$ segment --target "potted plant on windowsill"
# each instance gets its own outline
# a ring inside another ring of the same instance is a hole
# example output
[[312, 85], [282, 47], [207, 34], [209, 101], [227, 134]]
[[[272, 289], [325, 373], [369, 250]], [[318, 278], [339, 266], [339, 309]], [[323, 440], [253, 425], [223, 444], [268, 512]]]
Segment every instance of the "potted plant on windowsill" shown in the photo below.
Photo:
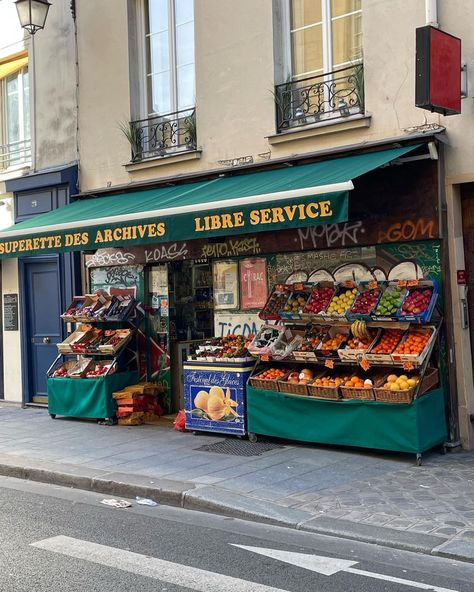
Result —
[[123, 122], [119, 124], [119, 128], [128, 141], [130, 145], [131, 151], [131, 161], [134, 162], [142, 160], [142, 151], [141, 147], [140, 134], [138, 128], [131, 122]]
[[196, 118], [196, 114], [195, 109], [191, 114], [185, 117], [183, 121], [183, 126], [185, 134], [184, 140], [188, 150], [197, 150], [197, 133]]

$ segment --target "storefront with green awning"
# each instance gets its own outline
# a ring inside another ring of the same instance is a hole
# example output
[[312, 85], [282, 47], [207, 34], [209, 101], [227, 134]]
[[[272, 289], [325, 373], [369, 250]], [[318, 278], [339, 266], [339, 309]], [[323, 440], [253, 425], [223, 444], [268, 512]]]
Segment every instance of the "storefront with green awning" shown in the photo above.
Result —
[[[416, 278], [431, 276], [442, 284], [436, 165], [426, 157], [426, 145], [412, 144], [304, 163], [290, 162], [256, 172], [222, 171], [203, 180], [175, 180], [149, 188], [99, 196], [80, 196], [74, 203], [24, 221], [0, 233], [0, 259], [25, 258], [69, 251], [81, 251], [84, 268], [83, 294], [105, 293], [133, 295], [149, 316], [147, 322], [137, 329], [141, 379], [151, 380], [160, 387], [162, 408], [170, 413], [183, 407], [182, 362], [200, 342], [233, 334], [247, 336], [257, 332], [262, 322], [258, 315], [275, 284], [294, 285], [354, 281], [385, 282], [401, 273]], [[265, 424], [260, 406], [252, 400], [257, 426]], [[280, 401], [276, 401], [271, 413], [279, 414]], [[304, 437], [311, 442], [311, 426]], [[443, 430], [441, 423], [437, 427], [438, 436]], [[286, 438], [297, 432], [288, 431]]]

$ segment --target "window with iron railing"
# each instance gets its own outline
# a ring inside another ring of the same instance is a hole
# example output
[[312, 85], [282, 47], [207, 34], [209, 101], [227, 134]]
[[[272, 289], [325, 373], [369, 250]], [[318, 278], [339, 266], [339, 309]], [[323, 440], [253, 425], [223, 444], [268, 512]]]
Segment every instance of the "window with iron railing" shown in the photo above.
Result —
[[137, 53], [143, 75], [141, 86], [139, 117], [132, 121], [125, 132], [132, 147], [132, 163], [147, 158], [163, 156], [177, 152], [196, 149], [195, 84], [194, 17], [194, 0], [136, 0], [138, 9], [138, 37], [144, 41]]
[[26, 66], [0, 79], [0, 171], [13, 167], [28, 164], [31, 160], [31, 142], [30, 119], [29, 88], [28, 67]]
[[278, 133], [289, 128], [345, 117], [364, 112], [364, 74], [362, 58], [361, 0], [281, 0], [286, 8], [288, 30], [284, 34], [290, 58], [286, 66], [287, 75], [285, 81], [275, 86], [276, 118]]

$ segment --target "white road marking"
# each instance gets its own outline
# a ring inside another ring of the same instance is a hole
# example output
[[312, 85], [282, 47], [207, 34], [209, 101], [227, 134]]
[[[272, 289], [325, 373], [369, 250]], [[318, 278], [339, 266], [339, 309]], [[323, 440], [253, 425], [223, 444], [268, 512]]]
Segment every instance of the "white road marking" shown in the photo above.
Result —
[[31, 546], [48, 551], [102, 565], [141, 576], [152, 578], [171, 584], [188, 588], [200, 592], [288, 592], [288, 591], [192, 567], [112, 547], [81, 540], [65, 536], [57, 536], [33, 543]]
[[458, 592], [453, 590], [413, 581], [353, 568], [358, 562], [310, 554], [298, 553], [257, 547], [232, 544], [232, 546], [262, 555], [327, 576], [333, 575], [339, 572], [344, 572], [403, 585], [433, 592]]

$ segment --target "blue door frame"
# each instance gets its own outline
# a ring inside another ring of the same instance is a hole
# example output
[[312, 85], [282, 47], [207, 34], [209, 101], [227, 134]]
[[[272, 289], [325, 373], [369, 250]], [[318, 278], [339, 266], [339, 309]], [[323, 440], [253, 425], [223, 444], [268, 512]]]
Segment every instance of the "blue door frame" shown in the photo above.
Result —
[[[50, 171], [36, 173], [5, 182], [7, 191], [13, 192], [15, 197], [15, 223], [45, 212], [71, 203], [71, 195], [77, 194], [77, 165], [69, 165]], [[64, 254], [23, 258], [19, 259], [20, 287], [20, 318], [22, 330], [21, 335], [22, 377], [22, 399], [23, 405], [27, 404], [31, 387], [32, 378], [29, 373], [31, 366], [31, 361], [29, 357], [31, 349], [27, 333], [28, 312], [25, 308], [28, 302], [26, 271], [26, 266], [29, 262], [34, 263], [56, 262], [58, 268], [60, 292], [61, 311], [71, 302], [74, 295], [82, 291], [81, 286], [80, 253], [64, 253]], [[66, 334], [66, 327], [61, 322], [61, 331], [63, 339]]]

